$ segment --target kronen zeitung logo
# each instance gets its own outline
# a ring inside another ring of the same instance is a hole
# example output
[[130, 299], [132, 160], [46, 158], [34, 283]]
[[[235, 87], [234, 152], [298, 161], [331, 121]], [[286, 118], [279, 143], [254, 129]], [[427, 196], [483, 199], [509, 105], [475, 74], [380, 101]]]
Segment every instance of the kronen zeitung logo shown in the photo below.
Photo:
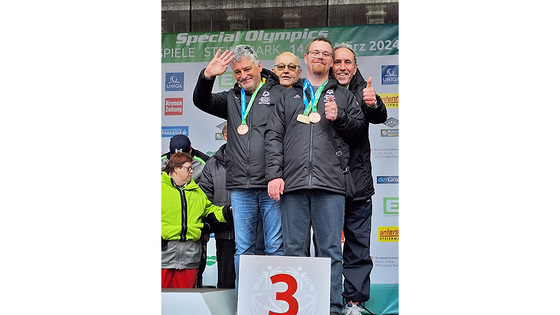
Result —
[[176, 44], [185, 44], [185, 46], [195, 43], [230, 43], [243, 41], [246, 42], [261, 41], [264, 43], [270, 43], [278, 41], [286, 41], [293, 42], [296, 40], [301, 40], [312, 39], [320, 36], [324, 37], [328, 37], [328, 30], [310, 30], [306, 28], [302, 31], [285, 31], [275, 32], [260, 30], [247, 31], [242, 38], [242, 31], [230, 32], [221, 32], [218, 34], [204, 34], [198, 35], [186, 33], [181, 33], [177, 34]]

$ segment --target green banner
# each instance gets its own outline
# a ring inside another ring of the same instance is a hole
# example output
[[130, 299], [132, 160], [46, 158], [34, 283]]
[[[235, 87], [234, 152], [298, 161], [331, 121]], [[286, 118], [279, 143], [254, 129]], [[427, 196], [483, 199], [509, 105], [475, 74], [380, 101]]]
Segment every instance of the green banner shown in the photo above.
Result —
[[305, 47], [312, 39], [320, 36], [328, 38], [334, 45], [344, 42], [352, 45], [358, 56], [371, 56], [398, 55], [398, 24], [386, 24], [382, 25], [370, 25], [339, 27], [291, 29], [248, 30], [240, 31], [202, 32], [184, 33], [170, 33], [162, 34], [162, 46], [161, 51], [162, 63], [209, 62], [218, 49], [230, 49], [239, 44], [247, 44], [252, 46], [261, 60], [272, 60], [282, 52], [290, 51], [300, 58], [304, 57]]

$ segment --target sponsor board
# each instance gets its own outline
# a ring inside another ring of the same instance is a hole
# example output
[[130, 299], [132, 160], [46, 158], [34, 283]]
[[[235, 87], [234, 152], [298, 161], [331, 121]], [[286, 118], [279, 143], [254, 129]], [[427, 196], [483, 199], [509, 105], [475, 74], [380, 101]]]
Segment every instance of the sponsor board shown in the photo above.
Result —
[[399, 66], [397, 65], [384, 65], [383, 64], [381, 73], [382, 75], [382, 85], [390, 85], [399, 84], [399, 71], [398, 73]]
[[399, 182], [399, 176], [377, 176], [377, 184], [398, 184]]
[[184, 87], [184, 73], [182, 72], [175, 72], [171, 73], [166, 73], [165, 84], [165, 91], [183, 91]]
[[183, 98], [165, 98], [164, 105], [165, 110], [164, 114], [165, 116], [176, 115], [182, 115], [183, 113]]
[[387, 215], [392, 215], [399, 214], [399, 198], [397, 197], [384, 197], [383, 200], [383, 213]]
[[189, 127], [187, 126], [162, 126], [161, 133], [161, 137], [168, 137], [170, 138], [177, 134], [181, 134], [187, 136], [189, 135]]
[[378, 242], [398, 242], [399, 240], [399, 227], [397, 226], [378, 226]]
[[399, 129], [381, 129], [380, 134], [381, 132], [381, 137], [398, 137], [399, 135]]
[[398, 108], [399, 106], [399, 93], [389, 93], [387, 94], [379, 94], [384, 104], [387, 108]]

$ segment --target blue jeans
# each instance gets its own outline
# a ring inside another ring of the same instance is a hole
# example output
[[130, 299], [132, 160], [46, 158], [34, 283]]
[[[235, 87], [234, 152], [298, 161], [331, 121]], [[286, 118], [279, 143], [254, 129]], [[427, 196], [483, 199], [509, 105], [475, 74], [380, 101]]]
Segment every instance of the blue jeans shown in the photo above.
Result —
[[341, 238], [344, 219], [345, 199], [344, 195], [321, 190], [300, 190], [295, 192], [285, 193], [281, 196], [282, 212], [282, 228], [284, 240], [284, 256], [307, 256], [309, 252], [309, 247], [311, 228], [313, 228], [317, 257], [331, 257], [330, 311], [340, 313], [342, 309], [341, 297], [342, 291], [342, 253]]
[[239, 278], [239, 255], [254, 255], [257, 242], [257, 222], [260, 212], [262, 216], [263, 224], [265, 255], [283, 255], [283, 237], [281, 221], [281, 210], [280, 203], [270, 198], [266, 189], [235, 189], [230, 192], [234, 220], [235, 242], [236, 250], [234, 258], [236, 275], [236, 285]]

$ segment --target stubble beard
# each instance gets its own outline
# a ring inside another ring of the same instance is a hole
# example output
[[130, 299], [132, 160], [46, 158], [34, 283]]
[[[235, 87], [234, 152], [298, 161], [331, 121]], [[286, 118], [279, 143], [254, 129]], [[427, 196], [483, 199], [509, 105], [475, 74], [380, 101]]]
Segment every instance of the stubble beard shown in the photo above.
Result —
[[312, 64], [312, 73], [316, 75], [324, 75], [327, 70], [326, 67], [326, 65], [317, 63], [313, 63], [315, 64]]

